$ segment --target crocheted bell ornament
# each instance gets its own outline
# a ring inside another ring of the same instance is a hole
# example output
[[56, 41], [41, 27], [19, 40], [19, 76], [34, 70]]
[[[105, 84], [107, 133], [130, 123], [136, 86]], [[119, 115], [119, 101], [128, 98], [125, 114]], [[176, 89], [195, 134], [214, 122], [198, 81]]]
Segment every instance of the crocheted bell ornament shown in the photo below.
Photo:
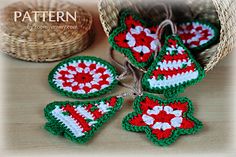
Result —
[[181, 135], [189, 134], [193, 134], [197, 132], [201, 129], [203, 125], [200, 121], [193, 117], [193, 108], [192, 103], [189, 99], [185, 98], [179, 98], [164, 100], [158, 97], [148, 94], [144, 94], [144, 95], [135, 99], [134, 106], [134, 112], [128, 114], [123, 120], [122, 124], [123, 128], [129, 131], [138, 132], [145, 132], [149, 140], [158, 145], [163, 146], [169, 145], [175, 142], [177, 138]]
[[144, 68], [149, 65], [153, 58], [155, 50], [157, 49], [159, 40], [158, 39], [156, 34], [157, 26], [148, 26], [137, 14], [130, 11], [124, 11], [120, 14], [120, 18], [118, 26], [112, 32], [109, 37], [109, 41], [112, 47], [126, 56], [133, 65], [138, 67], [139, 68]]
[[116, 79], [117, 73], [114, 67], [109, 63], [99, 58], [87, 56], [80, 56], [68, 59], [58, 64], [50, 73], [48, 77], [48, 80], [51, 87], [61, 94], [69, 97], [78, 98], [89, 98], [99, 96], [108, 92], [119, 82]]
[[184, 88], [189, 87], [187, 86], [193, 85], [200, 81], [205, 76], [203, 68], [200, 65], [194, 58], [189, 51], [184, 45], [181, 40], [177, 35], [172, 35], [167, 37], [164, 45], [158, 57], [156, 58], [151, 66], [145, 74], [142, 80], [142, 85], [144, 89], [150, 92], [153, 92], [166, 95], [164, 97], [175, 97], [178, 93], [183, 92]]
[[84, 143], [88, 141], [100, 127], [112, 117], [120, 108], [123, 102], [123, 98], [113, 97], [105, 98], [100, 100], [87, 102], [78, 102], [80, 101], [72, 102], [67, 101], [63, 102], [55, 102], [48, 104], [44, 110], [46, 119], [49, 121], [45, 125], [45, 129], [55, 135], [62, 135], [67, 138], [77, 143]]
[[201, 50], [205, 49], [216, 42], [219, 38], [219, 32], [217, 28], [213, 25], [209, 23], [198, 21], [188, 21], [190, 22], [185, 22], [178, 25], [177, 30], [178, 28], [177, 34], [179, 35], [186, 47], [192, 50]]

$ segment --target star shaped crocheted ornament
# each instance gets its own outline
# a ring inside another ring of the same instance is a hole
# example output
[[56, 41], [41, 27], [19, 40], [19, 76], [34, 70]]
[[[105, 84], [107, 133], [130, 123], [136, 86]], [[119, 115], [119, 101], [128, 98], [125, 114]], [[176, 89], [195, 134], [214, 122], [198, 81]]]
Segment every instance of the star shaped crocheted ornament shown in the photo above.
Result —
[[219, 32], [217, 28], [213, 25], [209, 23], [198, 21], [188, 21], [190, 22], [185, 22], [178, 25], [178, 30], [177, 32], [180, 37], [185, 45], [186, 45], [186, 47], [192, 50], [196, 50], [200, 51], [207, 48], [208, 47], [216, 42], [219, 38]]
[[142, 84], [144, 89], [150, 92], [154, 92], [165, 95], [165, 97], [173, 97], [184, 90], [188, 86], [193, 85], [200, 81], [205, 75], [203, 68], [200, 65], [194, 58], [189, 51], [184, 45], [181, 40], [178, 36], [168, 36], [162, 49], [158, 56], [152, 64], [151, 66], [145, 74], [142, 80]]
[[117, 77], [117, 73], [114, 67], [109, 63], [99, 58], [86, 56], [79, 56], [77, 57], [71, 58], [59, 63], [50, 73], [48, 79], [50, 86], [60, 93], [60, 94], [75, 98], [89, 98], [99, 96], [108, 92], [115, 86], [118, 82], [116, 78]]
[[45, 110], [44, 108], [45, 116], [48, 121], [45, 126], [48, 131], [55, 135], [62, 135], [71, 140], [78, 143], [84, 143], [88, 141], [100, 127], [112, 117], [120, 108], [122, 104], [123, 100], [122, 98], [112, 97], [104, 98], [100, 100], [95, 101], [83, 102], [75, 101], [77, 102], [71, 102], [67, 101], [63, 102], [54, 102], [46, 106]]
[[185, 98], [179, 98], [164, 100], [158, 97], [148, 94], [144, 94], [143, 96], [137, 97], [134, 103], [134, 112], [128, 114], [123, 120], [122, 124], [123, 128], [129, 131], [140, 132], [145, 132], [149, 140], [150, 140], [155, 144], [163, 146], [169, 145], [176, 141], [176, 140], [180, 135], [191, 134], [195, 133], [201, 129], [203, 125], [200, 121], [193, 117], [193, 108], [192, 103], [189, 99]]
[[152, 61], [154, 54], [155, 50], [157, 49], [158, 43], [157, 35], [156, 34], [157, 26], [149, 26], [136, 14], [132, 12], [128, 11], [123, 11], [120, 15], [120, 17], [118, 25], [112, 32], [109, 37], [109, 41], [113, 48], [118, 51], [124, 54], [129, 59], [132, 64], [140, 68], [143, 68], [147, 66]]

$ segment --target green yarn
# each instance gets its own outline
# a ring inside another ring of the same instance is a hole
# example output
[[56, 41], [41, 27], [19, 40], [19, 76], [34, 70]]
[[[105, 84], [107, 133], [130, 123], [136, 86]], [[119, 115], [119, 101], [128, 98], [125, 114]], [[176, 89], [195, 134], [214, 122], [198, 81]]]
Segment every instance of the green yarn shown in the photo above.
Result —
[[[144, 93], [143, 96], [138, 97], [135, 99], [133, 108], [134, 112], [130, 113], [126, 116], [125, 117], [122, 122], [122, 126], [125, 130], [135, 132], [145, 132], [148, 139], [154, 143], [154, 144], [162, 146], [167, 146], [175, 142], [180, 135], [188, 135], [197, 133], [203, 126], [202, 122], [201, 122], [193, 116], [194, 109], [192, 105], [192, 103], [189, 99], [185, 97], [177, 98], [173, 98], [165, 100], [158, 97], [150, 94]], [[194, 127], [189, 129], [177, 128], [174, 129], [176, 130], [172, 130], [171, 136], [167, 138], [159, 140], [156, 136], [157, 135], [152, 134], [152, 129], [148, 126], [135, 126], [129, 123], [129, 121], [139, 114], [142, 114], [142, 110], [140, 108], [140, 102], [141, 102], [146, 98], [144, 97], [148, 97], [151, 99], [155, 101], [157, 100], [159, 104], [167, 105], [171, 103], [178, 102], [179, 102], [183, 103], [188, 102], [188, 110], [184, 113], [183, 117], [187, 118], [192, 121], [194, 122]]]
[[[204, 70], [203, 69], [200, 65], [194, 58], [187, 48], [184, 45], [181, 39], [176, 35], [175, 36], [171, 35], [167, 37], [166, 37], [164, 46], [162, 48], [159, 54], [150, 67], [147, 72], [148, 73], [145, 73], [143, 78], [142, 79], [142, 86], [146, 91], [160, 94], [164, 94], [164, 96], [168, 98], [175, 97], [180, 93], [183, 92], [186, 87], [193, 85], [201, 81], [205, 76]], [[162, 61], [163, 58], [166, 54], [166, 49], [168, 46], [168, 40], [171, 39], [177, 40], [179, 45], [184, 48], [185, 52], [189, 55], [188, 56], [192, 61], [195, 65], [197, 70], [199, 73], [199, 75], [197, 79], [194, 79], [183, 83], [176, 86], [157, 88], [159, 87], [151, 87], [149, 81], [148, 83], [148, 79], [152, 76], [152, 72], [156, 69], [158, 62]]]
[[63, 106], [67, 106], [65, 105], [69, 104], [73, 106], [86, 106], [90, 104], [94, 105], [95, 104], [100, 102], [103, 101], [105, 102], [110, 100], [113, 97], [107, 97], [109, 98], [104, 98], [99, 100], [91, 101], [79, 102], [81, 101], [69, 102], [71, 101], [57, 102], [53, 102], [49, 104], [45, 107], [44, 112], [45, 116], [48, 121], [45, 125], [45, 129], [54, 135], [61, 135], [70, 140], [76, 143], [78, 143], [82, 144], [87, 142], [94, 136], [95, 132], [99, 130], [103, 124], [107, 122], [121, 107], [123, 102], [123, 98], [117, 98], [117, 100], [114, 106], [111, 110], [106, 113], [101, 117], [95, 120], [98, 122], [92, 126], [90, 131], [86, 132], [83, 133], [86, 134], [80, 137], [75, 137], [71, 131], [61, 122], [54, 117], [51, 112], [55, 109], [56, 106], [62, 107]]
[[[150, 58], [149, 58], [147, 62], [141, 62], [141, 63], [137, 61], [136, 60], [133, 55], [131, 50], [128, 48], [122, 48], [118, 46], [114, 40], [115, 37], [119, 34], [127, 30], [127, 26], [125, 24], [125, 20], [127, 16], [131, 16], [135, 19], [133, 20], [137, 20], [145, 27], [149, 27], [147, 23], [143, 20], [142, 19], [136, 12], [129, 10], [122, 10], [119, 17], [118, 25], [119, 26], [114, 29], [113, 30], [109, 36], [109, 38], [108, 40], [110, 44], [113, 48], [126, 56], [133, 65], [139, 68], [144, 68], [150, 65], [150, 64], [153, 60], [153, 58], [154, 54], [152, 54]], [[148, 23], [153, 25], [151, 26], [154, 26], [152, 21]]]
[[[54, 68], [53, 69], [48, 76], [48, 80], [49, 84], [52, 88], [53, 89], [60, 94], [64, 96], [67, 96], [72, 98], [81, 99], [92, 98], [100, 96], [109, 92], [118, 84], [118, 80], [116, 80], [117, 75], [117, 71], [116, 70], [111, 64], [104, 60], [96, 57], [88, 56], [78, 56], [76, 57], [70, 58], [65, 60], [61, 62]], [[55, 74], [59, 67], [63, 66], [65, 64], [69, 65], [69, 63], [74, 61], [77, 60], [91, 60], [97, 62], [99, 62], [108, 67], [106, 68], [109, 69], [111, 72], [113, 76], [114, 80], [108, 87], [104, 88], [101, 90], [91, 93], [84, 94], [80, 94], [69, 91], [67, 91], [58, 87], [54, 82], [53, 79], [53, 75]]]
[[195, 22], [203, 25], [206, 25], [211, 28], [214, 32], [214, 37], [206, 43], [201, 45], [202, 46], [198, 46], [194, 48], [189, 48], [189, 50], [191, 50], [193, 52], [199, 53], [213, 45], [217, 43], [218, 42], [219, 42], [220, 33], [218, 29], [219, 28], [217, 28], [212, 24], [206, 21], [198, 20], [194, 20], [190, 21], [185, 21], [177, 24], [178, 27], [179, 25], [183, 24]]

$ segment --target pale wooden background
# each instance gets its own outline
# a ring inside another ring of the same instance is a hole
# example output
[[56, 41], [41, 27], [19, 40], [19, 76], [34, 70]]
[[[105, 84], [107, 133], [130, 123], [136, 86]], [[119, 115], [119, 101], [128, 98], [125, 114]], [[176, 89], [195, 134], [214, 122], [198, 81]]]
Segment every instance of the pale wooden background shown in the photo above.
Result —
[[[51, 63], [39, 64], [26, 62], [14, 59], [3, 54], [0, 54], [0, 59], [3, 64], [1, 68], [4, 79], [3, 85], [6, 87], [3, 90], [4, 103], [1, 105], [3, 109], [3, 119], [4, 141], [1, 147], [6, 152], [13, 154], [39, 152], [42, 154], [54, 153], [52, 154], [65, 154], [69, 155], [72, 153], [77, 155], [86, 154], [101, 154], [106, 153], [111, 154], [122, 154], [126, 155], [132, 153], [136, 155], [146, 154], [153, 154], [156, 156], [167, 154], [206, 154], [224, 154], [224, 156], [236, 155], [234, 127], [236, 123], [234, 115], [234, 103], [233, 98], [236, 94], [232, 87], [236, 87], [231, 74], [236, 66], [233, 59], [233, 54], [227, 57], [216, 66], [214, 70], [207, 73], [207, 77], [198, 85], [188, 88], [183, 95], [188, 97], [193, 101], [195, 109], [194, 116], [204, 122], [204, 129], [196, 135], [191, 136], [183, 136], [176, 141], [176, 143], [167, 148], [155, 146], [145, 138], [145, 134], [141, 134], [124, 131], [121, 127], [121, 123], [122, 119], [127, 113], [132, 111], [132, 98], [126, 99], [124, 108], [109, 122], [100, 130], [88, 144], [84, 145], [79, 145], [72, 142], [61, 137], [54, 136], [45, 131], [43, 128], [45, 121], [43, 114], [43, 108], [49, 103], [53, 101], [73, 100], [59, 95], [51, 90], [47, 82], [47, 76], [50, 71], [57, 63]], [[89, 49], [78, 55], [94, 55], [109, 61], [108, 54], [109, 44], [100, 24], [95, 1], [74, 0], [93, 14], [97, 33], [96, 39], [93, 45]], [[0, 0], [1, 8], [14, 0]], [[123, 92], [125, 90], [118, 87], [113, 93], [114, 94]]]

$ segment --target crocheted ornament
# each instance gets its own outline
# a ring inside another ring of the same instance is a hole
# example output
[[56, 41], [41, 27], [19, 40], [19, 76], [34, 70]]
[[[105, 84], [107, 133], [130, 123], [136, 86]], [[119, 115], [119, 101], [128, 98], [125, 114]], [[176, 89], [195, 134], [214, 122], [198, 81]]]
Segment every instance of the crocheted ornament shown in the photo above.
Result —
[[180, 135], [189, 134], [193, 134], [200, 130], [203, 126], [200, 121], [193, 117], [193, 108], [192, 103], [189, 99], [185, 97], [183, 98], [179, 98], [164, 100], [158, 97], [148, 94], [144, 94], [143, 96], [137, 97], [134, 103], [134, 112], [128, 114], [123, 120], [122, 124], [123, 128], [129, 131], [140, 132], [145, 132], [148, 139], [152, 141], [153, 143], [158, 145], [163, 146], [169, 145], [176, 141], [176, 140]]
[[219, 32], [217, 28], [213, 25], [212, 24], [198, 21], [193, 21], [189, 22], [186, 22], [179, 24], [177, 28], [178, 28], [177, 34], [179, 35], [186, 47], [192, 50], [202, 50], [208, 47], [214, 43], [219, 39]]
[[96, 101], [82, 102], [77, 101], [75, 102], [71, 102], [67, 101], [63, 102], [55, 102], [48, 104], [44, 110], [46, 119], [49, 121], [45, 125], [45, 129], [55, 135], [63, 135], [67, 138], [75, 142], [80, 143], [84, 143], [88, 141], [100, 127], [112, 117], [120, 108], [123, 102], [123, 98], [113, 97], [105, 98]]
[[154, 53], [157, 48], [159, 42], [156, 34], [157, 26], [149, 26], [136, 14], [132, 12], [128, 11], [123, 11], [120, 16], [118, 27], [113, 30], [109, 37], [109, 41], [113, 48], [118, 51], [124, 54], [129, 59], [132, 64], [140, 68], [143, 68], [147, 66], [152, 61]]
[[178, 36], [168, 36], [162, 49], [158, 56], [145, 74], [142, 80], [142, 85], [144, 89], [151, 92], [155, 92], [160, 94], [164, 94], [167, 97], [175, 97], [178, 93], [183, 92], [184, 88], [191, 85], [195, 84], [201, 80], [205, 76], [204, 71], [197, 61], [193, 57], [189, 51], [184, 45], [181, 40]]
[[48, 79], [50, 86], [60, 93], [60, 94], [75, 98], [89, 98], [102, 95], [111, 90], [118, 83], [117, 79], [116, 81], [117, 73], [115, 69], [112, 65], [105, 61], [99, 58], [87, 56], [80, 56], [68, 59], [58, 64], [50, 73]]

